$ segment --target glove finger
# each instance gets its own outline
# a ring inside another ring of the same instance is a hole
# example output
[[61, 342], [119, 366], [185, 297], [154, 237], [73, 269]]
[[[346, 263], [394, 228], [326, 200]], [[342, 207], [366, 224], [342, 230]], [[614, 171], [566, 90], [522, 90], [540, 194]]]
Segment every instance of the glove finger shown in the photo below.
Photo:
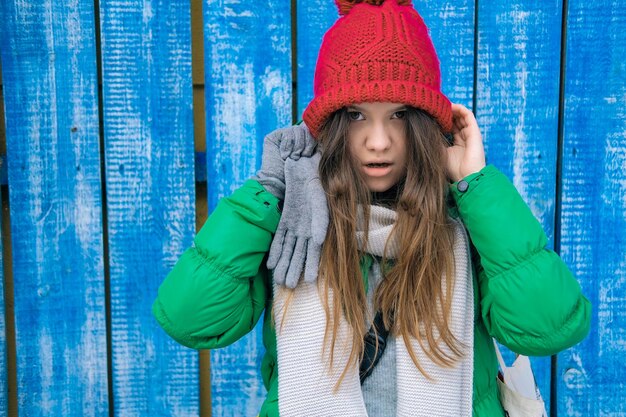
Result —
[[287, 159], [293, 151], [294, 142], [293, 138], [293, 134], [290, 129], [292, 128], [288, 128], [281, 130], [282, 134], [282, 137], [280, 145], [280, 155], [283, 160]]
[[326, 195], [321, 185], [319, 178], [314, 178], [307, 184], [307, 196], [308, 204], [311, 209], [311, 233], [313, 241], [318, 245], [322, 245], [326, 237], [329, 220], [329, 216], [327, 204]]
[[299, 179], [298, 174], [298, 169], [299, 162], [288, 157], [285, 161], [284, 165], [285, 181], [286, 185], [292, 185], [298, 182]]
[[307, 157], [312, 155], [315, 153], [317, 146], [318, 143], [309, 132], [308, 128], [305, 127], [303, 130], [305, 134], [305, 144], [303, 152], [302, 150], [302, 155]]
[[305, 264], [304, 281], [308, 283], [312, 283], [316, 282], [318, 276], [320, 256], [321, 256], [321, 246], [316, 244], [312, 241], [308, 242], [307, 254]]
[[293, 142], [293, 147], [292, 152], [290, 156], [291, 159], [298, 160], [301, 156], [305, 146], [306, 137], [305, 133], [301, 127], [297, 126], [293, 131], [294, 135]]
[[306, 255], [307, 251], [307, 243], [308, 239], [304, 239], [300, 238], [296, 242], [294, 250], [289, 263], [289, 268], [286, 276], [285, 285], [289, 288], [295, 288], [299, 281], [303, 270]]
[[282, 247], [282, 252], [279, 260], [275, 268], [273, 273], [274, 279], [278, 284], [282, 285], [286, 285], [286, 279], [287, 273], [292, 256], [296, 239], [294, 234], [288, 231], [286, 234], [284, 243]]
[[288, 230], [279, 224], [279, 226], [273, 239], [270, 248], [268, 259], [266, 264], [269, 269], [274, 269], [279, 261], [281, 253], [282, 253], [285, 236]]

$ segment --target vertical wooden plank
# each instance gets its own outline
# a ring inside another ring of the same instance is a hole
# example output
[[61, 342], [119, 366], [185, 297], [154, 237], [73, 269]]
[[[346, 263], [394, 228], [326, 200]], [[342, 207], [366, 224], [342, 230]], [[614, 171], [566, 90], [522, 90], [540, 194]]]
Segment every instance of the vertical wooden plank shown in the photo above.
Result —
[[[289, 0], [274, 1], [206, 0], [203, 3], [204, 31], [207, 155], [207, 187], [209, 211], [214, 208], [219, 198], [230, 193], [246, 179], [255, 173], [260, 165], [263, 137], [274, 129], [291, 124], [292, 105], [291, 92], [291, 6]], [[265, 390], [260, 379], [259, 366], [262, 355], [261, 328], [261, 323], [253, 332], [232, 346], [211, 352], [211, 367], [213, 416], [256, 415], [265, 396]]]
[[[5, 310], [4, 293], [4, 274], [3, 243], [1, 238], [0, 240], [0, 417], [5, 417], [8, 412], [8, 389], [7, 360], [6, 337]], [[0, 192], [0, 209], [2, 206], [2, 197]], [[2, 226], [0, 223], [0, 230], [2, 230]], [[0, 222], [2, 219], [0, 215]]]
[[178, 345], [160, 329], [151, 315], [150, 305], [156, 296], [158, 286], [184, 249], [191, 246], [194, 229], [194, 155], [192, 109], [190, 2], [178, 0], [167, 2], [144, 0], [102, 0], [100, 4], [102, 51], [103, 107], [105, 146], [111, 306], [112, 373], [114, 416], [187, 416], [198, 415], [198, 385], [197, 352]]
[[0, 2], [0, 42], [4, 87], [13, 263], [18, 393], [18, 414], [24, 416], [108, 416], [106, 333], [104, 298], [104, 281], [96, 63], [93, 3], [76, 0], [65, 2], [15, 0]]
[[286, 0], [257, 2], [204, 0], [205, 76], [207, 127], [207, 169], [208, 175], [209, 209], [213, 209], [221, 196], [228, 194], [238, 185], [256, 171], [260, 163], [263, 137], [273, 130], [291, 123], [291, 83], [290, 2]]
[[[478, 45], [477, 116], [485, 141], [488, 163], [494, 164], [511, 179], [542, 225], [552, 245], [554, 229], [558, 124], [562, 3], [558, 0], [545, 1], [535, 0], [512, 0], [504, 2], [479, 2], [478, 19], [479, 41]], [[542, 393], [549, 407], [551, 371], [550, 358], [533, 358], [533, 367]]]
[[475, 32], [474, 17], [475, 9], [473, 0], [456, 1], [452, 0], [428, 0], [413, 3], [427, 25], [440, 61], [442, 81], [442, 89], [451, 101], [462, 104], [471, 108], [474, 91], [474, 36]]
[[323, 35], [334, 23], [339, 17], [338, 10], [334, 1], [328, 0], [297, 0], [296, 9], [296, 17], [297, 27], [295, 31], [296, 38], [296, 69], [297, 95], [296, 99], [298, 117], [300, 120], [305, 109], [313, 97], [313, 85], [316, 63]]
[[620, 0], [596, 0], [592, 1], [570, 0], [568, 7], [565, 91], [564, 104], [564, 132], [562, 181], [561, 254], [581, 282], [584, 293], [590, 298], [593, 306], [591, 334], [580, 344], [558, 356], [558, 416], [626, 416], [626, 392], [624, 381], [626, 374], [626, 218], [626, 71], [626, 36], [626, 3]]

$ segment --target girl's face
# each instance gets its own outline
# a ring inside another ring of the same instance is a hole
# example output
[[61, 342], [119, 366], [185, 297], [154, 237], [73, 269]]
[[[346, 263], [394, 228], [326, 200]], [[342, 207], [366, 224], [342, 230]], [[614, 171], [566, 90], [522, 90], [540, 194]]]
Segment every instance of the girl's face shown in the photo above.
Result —
[[350, 123], [348, 131], [348, 139], [350, 152], [357, 162], [359, 171], [371, 192], [381, 192], [386, 191], [399, 182], [406, 174], [406, 144], [405, 123], [406, 105], [395, 103], [379, 102], [377, 103], [362, 103], [353, 105], [348, 108]]

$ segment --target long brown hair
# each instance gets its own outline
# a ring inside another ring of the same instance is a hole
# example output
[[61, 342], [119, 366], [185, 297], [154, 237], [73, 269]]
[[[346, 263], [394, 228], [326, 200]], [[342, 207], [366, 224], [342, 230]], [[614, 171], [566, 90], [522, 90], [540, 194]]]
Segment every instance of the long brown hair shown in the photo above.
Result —
[[[449, 322], [454, 274], [453, 250], [454, 230], [447, 213], [446, 194], [448, 183], [445, 170], [444, 137], [438, 125], [430, 116], [418, 109], [409, 108], [405, 115], [405, 133], [407, 137], [407, 172], [394, 208], [398, 216], [392, 232], [399, 244], [398, 258], [388, 264], [385, 256], [382, 261], [385, 272], [383, 280], [376, 290], [374, 298], [374, 309], [382, 312], [385, 325], [394, 335], [401, 335], [415, 366], [427, 377], [411, 346], [410, 338], [416, 339], [427, 356], [436, 364], [446, 367], [452, 366], [462, 355], [461, 345], [449, 329]], [[366, 331], [367, 301], [360, 266], [361, 252], [356, 241], [357, 209], [360, 204], [364, 210], [366, 237], [368, 227], [370, 192], [357, 169], [356, 162], [350, 153], [347, 135], [350, 122], [347, 110], [341, 109], [329, 118], [318, 135], [322, 152], [319, 170], [321, 181], [327, 195], [330, 220], [319, 266], [319, 284], [326, 297], [325, 307], [327, 321], [324, 347], [330, 335], [330, 368], [332, 364], [339, 323], [338, 317], [343, 317], [352, 330], [352, 348], [348, 364], [339, 378], [338, 386], [350, 366], [362, 358]], [[329, 288], [333, 294], [333, 303], [328, 303]], [[441, 284], [444, 273], [447, 278], [446, 286]]]

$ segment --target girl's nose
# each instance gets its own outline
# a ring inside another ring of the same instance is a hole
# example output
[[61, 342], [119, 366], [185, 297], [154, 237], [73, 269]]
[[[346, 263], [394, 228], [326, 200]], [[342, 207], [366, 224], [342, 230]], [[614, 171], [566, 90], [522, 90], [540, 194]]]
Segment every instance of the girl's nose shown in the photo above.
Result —
[[386, 128], [382, 125], [374, 125], [368, 134], [366, 141], [366, 146], [368, 150], [373, 151], [378, 151], [378, 152], [387, 150], [391, 145], [391, 138]]

